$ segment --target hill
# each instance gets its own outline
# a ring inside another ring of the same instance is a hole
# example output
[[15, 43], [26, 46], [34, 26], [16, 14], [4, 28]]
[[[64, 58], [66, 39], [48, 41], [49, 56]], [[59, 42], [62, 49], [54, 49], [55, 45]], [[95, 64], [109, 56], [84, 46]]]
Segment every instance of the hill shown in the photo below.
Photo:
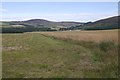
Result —
[[93, 29], [98, 30], [111, 29], [116, 29], [120, 28], [120, 26], [118, 26], [118, 21], [120, 18], [120, 16], [113, 16], [115, 17], [111, 17], [106, 19], [98, 20], [99, 21], [85, 23], [83, 27], [82, 25], [82, 29], [87, 30], [95, 30]]
[[84, 24], [83, 23], [77, 22], [55, 22], [42, 19], [30, 19], [32, 20], [22, 21], [12, 21], [8, 23], [11, 25], [23, 25], [27, 26], [28, 24], [28, 26], [39, 27], [44, 27], [55, 28], [68, 27], [80, 25]]
[[20, 33], [21, 31], [21, 33], [25, 32], [40, 31], [56, 31], [60, 29], [61, 28], [67, 28], [72, 27], [79, 26], [83, 25], [83, 23], [77, 22], [55, 22], [42, 19], [30, 19], [32, 20], [21, 21], [17, 21], [3, 22], [2, 24], [3, 28], [2, 26], [2, 32], [5, 33], [16, 33], [16, 32]]
[[16, 21], [2, 22], [2, 28], [1, 28], [3, 33], [15, 33], [19, 32], [17, 33], [22, 32], [22, 33], [25, 32], [40, 31], [57, 31], [61, 30], [59, 31], [70, 30], [80, 30], [78, 29], [87, 30], [102, 30], [115, 29], [119, 29], [120, 27], [119, 25], [118, 27], [118, 21], [120, 17], [120, 16], [113, 16], [115, 17], [111, 17], [106, 19], [98, 20], [99, 21], [85, 23], [75, 22], [65, 21], [67, 22], [58, 22], [50, 21], [42, 19], [34, 19], [23, 21]]

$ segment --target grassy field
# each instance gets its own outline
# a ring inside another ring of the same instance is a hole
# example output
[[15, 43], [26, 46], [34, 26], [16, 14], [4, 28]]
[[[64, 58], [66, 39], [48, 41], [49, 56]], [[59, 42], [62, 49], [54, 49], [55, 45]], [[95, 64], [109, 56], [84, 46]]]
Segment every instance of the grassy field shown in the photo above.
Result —
[[117, 43], [118, 43], [118, 29], [114, 29], [116, 30], [101, 30], [87, 31], [78, 31], [80, 30], [72, 31], [65, 31], [59, 32], [61, 31], [55, 32], [42, 32], [42, 34], [45, 34], [56, 37], [56, 38], [69, 39], [80, 41], [92, 41], [96, 42], [107, 41], [111, 41]]
[[2, 37], [2, 44], [3, 42], [2, 50], [3, 48], [2, 59], [3, 69], [2, 74], [3, 78], [54, 78], [114, 78], [118, 77], [118, 46], [116, 42], [118, 38], [116, 35], [117, 35], [117, 30], [111, 30], [109, 31], [78, 31], [58, 32], [35, 32], [31, 33], [15, 34], [3, 34]]

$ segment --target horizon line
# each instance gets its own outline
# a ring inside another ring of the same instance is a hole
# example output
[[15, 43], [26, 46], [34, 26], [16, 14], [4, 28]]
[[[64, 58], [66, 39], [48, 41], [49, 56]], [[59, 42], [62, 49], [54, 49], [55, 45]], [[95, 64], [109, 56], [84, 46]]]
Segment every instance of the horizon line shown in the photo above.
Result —
[[[17, 22], [21, 21], [25, 21], [37, 19], [38, 20], [44, 20], [54, 22], [78, 22], [79, 23], [79, 21], [71, 20], [65, 20], [59, 21], [51, 20], [40, 18], [30, 18], [32, 19], [20, 20], [0, 20], [2, 22], [6, 22], [19, 21]], [[100, 19], [93, 21], [81, 21], [80, 23], [91, 22], [95, 22], [101, 20], [108, 19], [109, 18], [116, 17], [120, 16], [120, 15], [116, 15], [114, 16], [113, 16], [105, 18]]]

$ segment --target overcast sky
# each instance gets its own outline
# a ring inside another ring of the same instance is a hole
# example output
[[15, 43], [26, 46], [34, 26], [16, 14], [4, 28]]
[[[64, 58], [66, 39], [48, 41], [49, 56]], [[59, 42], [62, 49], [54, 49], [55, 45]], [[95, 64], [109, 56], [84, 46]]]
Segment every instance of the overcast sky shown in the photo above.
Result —
[[44, 19], [52, 21], [73, 21], [82, 22], [95, 21], [97, 20], [106, 18], [118, 15], [118, 3], [116, 2], [3, 2], [2, 4], [2, 8], [0, 10], [0, 15], [2, 12], [2, 18], [0, 18], [4, 21], [12, 21], [21, 20], [38, 19]]

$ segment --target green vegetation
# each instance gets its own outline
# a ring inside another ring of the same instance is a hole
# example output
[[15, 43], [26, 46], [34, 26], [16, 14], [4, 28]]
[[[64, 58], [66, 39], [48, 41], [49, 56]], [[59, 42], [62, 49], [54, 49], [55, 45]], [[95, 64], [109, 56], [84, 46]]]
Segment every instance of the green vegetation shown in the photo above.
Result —
[[99, 43], [90, 41], [89, 42], [81, 41], [76, 41], [68, 39], [64, 39], [53, 37], [46, 36], [39, 33], [24, 33], [22, 34], [3, 34], [3, 58], [3, 78], [29, 78], [114, 78], [118, 77], [118, 45], [112, 42], [108, 41], [104, 41]]
[[114, 43], [109, 41], [110, 42], [101, 42], [99, 45], [99, 46], [101, 50], [106, 52], [113, 48], [115, 48], [115, 47]]

